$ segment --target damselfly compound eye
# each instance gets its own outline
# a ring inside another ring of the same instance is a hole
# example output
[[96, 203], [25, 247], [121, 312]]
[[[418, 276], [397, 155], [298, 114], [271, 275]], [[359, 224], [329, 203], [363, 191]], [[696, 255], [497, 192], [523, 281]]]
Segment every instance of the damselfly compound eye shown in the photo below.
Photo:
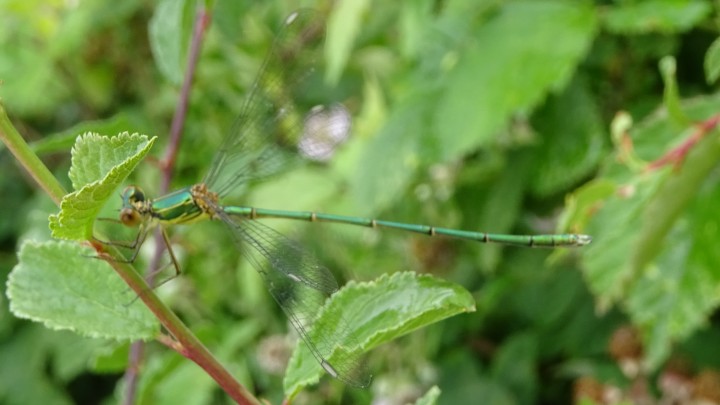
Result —
[[127, 186], [123, 191], [121, 195], [123, 202], [124, 206], [134, 205], [137, 202], [144, 202], [146, 198], [144, 192], [139, 187], [133, 186]]
[[120, 212], [119, 220], [125, 225], [130, 227], [134, 227], [139, 224], [141, 219], [139, 213], [135, 209], [131, 208], [123, 208]]

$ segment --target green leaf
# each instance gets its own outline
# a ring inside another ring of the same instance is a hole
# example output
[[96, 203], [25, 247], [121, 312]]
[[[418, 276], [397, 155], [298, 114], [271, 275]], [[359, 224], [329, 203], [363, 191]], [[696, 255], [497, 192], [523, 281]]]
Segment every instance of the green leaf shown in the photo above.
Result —
[[443, 160], [453, 159], [475, 148], [489, 143], [501, 130], [516, 112], [531, 109], [551, 90], [563, 88], [592, 42], [596, 26], [593, 9], [581, 4], [557, 1], [522, 1], [505, 3], [495, 17], [479, 29], [474, 42], [461, 51], [461, 59], [448, 78], [445, 92], [440, 99], [434, 120], [436, 136], [441, 146]]
[[[701, 326], [720, 302], [717, 271], [718, 255], [708, 241], [717, 238], [718, 220], [711, 211], [720, 204], [716, 172], [720, 161], [720, 140], [716, 130], [707, 133], [704, 138], [692, 146], [682, 160], [663, 168], [637, 172], [626, 166], [614, 156], [609, 157], [603, 175], [598, 181], [615, 183], [615, 191], [606, 200], [594, 202], [595, 211], [587, 211], [591, 216], [586, 231], [594, 237], [593, 243], [583, 250], [586, 279], [602, 310], [617, 302], [624, 306], [633, 322], [642, 330], [645, 343], [645, 361], [650, 368], [656, 368], [669, 354], [672, 343], [687, 336]], [[676, 151], [682, 150], [690, 135], [696, 133], [695, 126], [683, 131], [665, 114], [656, 114], [631, 132], [634, 150], [644, 159], [655, 160], [666, 154], [668, 145]], [[720, 100], [716, 97], [709, 97], [682, 104], [683, 113], [695, 119], [711, 116], [716, 113]]]
[[669, 33], [686, 31], [705, 18], [711, 11], [711, 6], [707, 2], [682, 0], [645, 0], [637, 2], [621, 2], [609, 8], [604, 17], [604, 24], [609, 31], [616, 34], [638, 34], [652, 32], [664, 32]]
[[[641, 278], [634, 283], [628, 293], [627, 307], [635, 325], [639, 325], [645, 333], [645, 366], [653, 370], [660, 366], [671, 353], [673, 343], [680, 339], [686, 338], [705, 324], [708, 314], [715, 309], [720, 301], [720, 277], [716, 270], [719, 257], [713, 244], [701, 239], [706, 233], [717, 234], [711, 228], [720, 225], [715, 215], [693, 215], [691, 221], [695, 223], [690, 227], [677, 226], [668, 237], [673, 242], [664, 244], [665, 248], [657, 257], [655, 263], [661, 266], [644, 272]], [[716, 192], [697, 201], [697, 203], [716, 204], [720, 201], [720, 195]]]
[[179, 360], [172, 352], [165, 356], [154, 356], [144, 371], [148, 373], [145, 381], [151, 381], [138, 392], [137, 403], [170, 404], [212, 404], [217, 388], [217, 383], [201, 368], [192, 362]]
[[364, 170], [356, 170], [352, 180], [353, 201], [357, 202], [358, 208], [363, 215], [369, 215], [387, 207], [397, 200], [411, 179], [421, 162], [420, 151], [420, 141], [427, 130], [427, 118], [431, 105], [426, 97], [418, 97], [410, 100], [397, 107], [393, 115], [389, 117], [385, 125], [366, 148], [357, 166]]
[[103, 339], [86, 338], [70, 331], [55, 331], [55, 332], [47, 334], [53, 338], [48, 342], [51, 346], [54, 363], [53, 369], [57, 379], [63, 381], [69, 382], [86, 372], [88, 364], [106, 347], [112, 343], [117, 344], [116, 342]]
[[495, 379], [501, 382], [514, 394], [517, 399], [519, 404], [533, 404], [538, 387], [538, 378], [535, 371], [537, 358], [537, 348], [538, 344], [537, 337], [531, 334], [516, 334], [502, 345], [495, 356], [492, 368]]
[[[616, 182], [605, 179], [596, 179], [587, 183], [579, 188], [574, 192], [568, 195], [565, 200], [565, 207], [557, 222], [556, 231], [560, 233], [568, 231], [575, 232], [587, 229], [587, 224], [590, 219], [590, 213], [594, 213], [597, 209], [597, 206], [603, 204], [603, 201], [613, 195], [617, 190]], [[551, 263], [555, 262], [571, 253], [567, 250], [555, 250], [549, 259]]]
[[39, 325], [29, 325], [29, 327], [16, 328], [11, 339], [7, 339], [0, 347], [0, 398], [4, 404], [44, 404], [69, 405], [74, 403], [68, 394], [66, 389], [58, 384], [57, 377], [51, 374], [48, 366], [53, 344], [52, 340], [58, 333], [52, 334]]
[[106, 262], [90, 259], [95, 250], [74, 243], [58, 241], [50, 241], [45, 243], [25, 242], [18, 253], [19, 262], [9, 275], [7, 291], [11, 310], [15, 316], [40, 322], [50, 329], [70, 330], [87, 337], [119, 339], [152, 339], [159, 333], [159, 325], [151, 313], [119, 277]]
[[[20, 115], [42, 114], [51, 111], [70, 93], [69, 84], [59, 80], [52, 80], [57, 77], [54, 68], [54, 61], [51, 56], [45, 52], [39, 52], [31, 46], [31, 41], [25, 43], [13, 43], [12, 45], [7, 42], [2, 43], [3, 50], [0, 54], [0, 77], [6, 78], [0, 88], [0, 95], [7, 104], [8, 109]], [[22, 80], [11, 79], [22, 73]]]
[[539, 136], [539, 145], [535, 153], [537, 162], [530, 186], [535, 195], [546, 196], [565, 190], [574, 183], [579, 181], [594, 169], [606, 152], [605, 137], [606, 131], [596, 104], [584, 80], [574, 80], [561, 94], [551, 97], [545, 105], [536, 113], [532, 123]]
[[[373, 76], [368, 76], [366, 80], [362, 93], [363, 105], [354, 119], [353, 126], [354, 137], [363, 138], [368, 138], [375, 135], [385, 122], [388, 111], [388, 106], [379, 81]], [[337, 159], [333, 164], [345, 164], [345, 159]], [[355, 173], [355, 165], [350, 169]]]
[[586, 279], [590, 288], [596, 296], [600, 309], [605, 310], [614, 302], [626, 294], [627, 282], [638, 276], [634, 272], [629, 260], [637, 248], [638, 238], [638, 231], [642, 226], [642, 218], [645, 207], [656, 190], [661, 180], [657, 175], [623, 189], [615, 182], [615, 191], [611, 197], [602, 202], [602, 209], [595, 213], [588, 225], [587, 231], [593, 238], [593, 243], [583, 248]]
[[441, 391], [437, 386], [433, 386], [420, 398], [415, 402], [415, 405], [435, 405], [440, 397]]
[[690, 121], [681, 109], [681, 103], [676, 76], [677, 67], [675, 58], [671, 56], [667, 56], [662, 58], [659, 64], [660, 71], [664, 82], [664, 104], [671, 118], [674, 119], [676, 124], [686, 126], [690, 124]]
[[706, 237], [717, 238], [720, 221], [708, 208], [720, 204], [717, 179], [706, 182], [711, 171], [717, 168], [720, 160], [720, 141], [716, 134], [698, 144], [693, 152], [687, 158], [681, 169], [671, 174], [645, 210], [645, 220], [640, 232], [641, 239], [633, 258], [635, 268], [644, 270], [641, 277], [629, 292], [628, 308], [635, 323], [650, 333], [647, 340], [648, 346], [645, 362], [653, 369], [660, 365], [670, 352], [671, 343], [680, 338], [686, 337], [705, 322], [706, 317], [720, 304], [720, 277], [716, 274], [718, 254]]
[[176, 85], [180, 85], [183, 79], [186, 52], [189, 42], [189, 35], [193, 21], [189, 17], [191, 8], [196, 3], [188, 0], [163, 0], [158, 4], [149, 26], [149, 34], [151, 49], [156, 63], [163, 76], [170, 82]]
[[126, 132], [113, 137], [102, 136], [95, 133], [87, 133], [77, 138], [72, 150], [72, 163], [69, 174], [74, 189], [78, 190], [91, 183], [101, 180], [105, 181], [114, 174], [114, 171], [119, 171], [117, 167], [139, 162], [151, 148], [155, 138], [148, 140], [147, 136], [136, 134], [130, 135]]
[[130, 346], [130, 342], [125, 342], [121, 343], [115, 342], [111, 345], [106, 345], [103, 349], [96, 352], [94, 357], [90, 362], [90, 367], [94, 372], [103, 374], [123, 372], [127, 367], [129, 358]]
[[[489, 182], [486, 188], [478, 188], [476, 180], [473, 185], [463, 189], [457, 199], [463, 203], [464, 211], [469, 213], [464, 222], [468, 229], [482, 229], [494, 233], [506, 233], [510, 231], [517, 218], [520, 211], [522, 199], [528, 186], [528, 179], [533, 176], [532, 156], [527, 149], [509, 154], [508, 161], [513, 162]], [[500, 262], [503, 245], [489, 245], [477, 250], [478, 262], [485, 271], [493, 271]]]
[[400, 48], [402, 53], [406, 58], [411, 59], [417, 56], [421, 51], [426, 43], [425, 39], [427, 31], [433, 27], [433, 3], [428, 0], [419, 0], [415, 1], [402, 3], [402, 7], [400, 17], [399, 24], [401, 36], [400, 37], [401, 41]]
[[61, 211], [56, 215], [50, 215], [50, 227], [53, 237], [74, 240], [85, 240], [91, 236], [93, 223], [98, 213], [106, 201], [149, 151], [156, 138], [149, 139], [144, 135], [124, 133], [114, 137], [107, 137], [89, 133], [78, 137], [72, 151], [72, 164], [69, 175], [75, 189], [77, 190], [65, 196], [61, 203]]
[[242, 31], [248, 27], [240, 21], [241, 16], [248, 18], [252, 18], [253, 14], [249, 12], [253, 8], [251, 3], [236, 1], [213, 1], [211, 7], [206, 0], [206, 9], [212, 9], [212, 26], [217, 29], [233, 43], [237, 42], [239, 38], [244, 38]]
[[714, 83], [720, 76], [720, 38], [717, 38], [710, 46], [705, 56], [704, 65], [706, 80], [708, 84]]
[[325, 49], [325, 56], [327, 60], [327, 65], [326, 78], [327, 82], [333, 85], [337, 83], [348, 61], [355, 40], [360, 32], [362, 23], [369, 5], [369, 0], [353, 0], [355, 1], [340, 2], [334, 7], [329, 17], [327, 31]]
[[30, 144], [34, 152], [38, 154], [43, 154], [57, 152], [63, 152], [72, 147], [79, 133], [86, 133], [90, 132], [99, 133], [121, 133], [124, 129], [128, 128], [132, 125], [128, 116], [122, 113], [114, 116], [108, 119], [89, 121], [84, 121], [62, 131], [57, 133], [52, 134]]
[[439, 359], [441, 370], [439, 374], [440, 378], [439, 385], [443, 387], [444, 393], [441, 403], [452, 404], [470, 404], [477, 403], [499, 405], [517, 405], [517, 400], [507, 388], [489, 376], [483, 371], [479, 370], [479, 365], [471, 352], [457, 349]]
[[[458, 285], [427, 275], [417, 275], [411, 272], [404, 272], [391, 275], [384, 275], [374, 281], [361, 283], [350, 282], [332, 297], [322, 310], [314, 324], [310, 335], [353, 336], [352, 342], [341, 342], [342, 346], [328, 359], [331, 363], [340, 356], [350, 353], [359, 355], [368, 351], [377, 346], [422, 327], [462, 312], [471, 312], [475, 310], [474, 302], [470, 293]], [[286, 395], [291, 399], [304, 387], [314, 383], [325, 373], [306, 346], [301, 342], [291, 359], [284, 382]]]

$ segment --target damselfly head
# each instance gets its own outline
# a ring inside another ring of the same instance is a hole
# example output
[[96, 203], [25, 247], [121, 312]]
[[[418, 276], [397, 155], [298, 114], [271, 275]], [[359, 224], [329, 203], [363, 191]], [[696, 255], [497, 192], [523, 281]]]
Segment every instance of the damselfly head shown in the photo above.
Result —
[[127, 226], [134, 227], [138, 225], [142, 220], [142, 216], [139, 210], [142, 209], [145, 202], [145, 196], [143, 191], [139, 188], [135, 186], [127, 186], [121, 194], [122, 204], [122, 209], [121, 207], [119, 218], [122, 223]]

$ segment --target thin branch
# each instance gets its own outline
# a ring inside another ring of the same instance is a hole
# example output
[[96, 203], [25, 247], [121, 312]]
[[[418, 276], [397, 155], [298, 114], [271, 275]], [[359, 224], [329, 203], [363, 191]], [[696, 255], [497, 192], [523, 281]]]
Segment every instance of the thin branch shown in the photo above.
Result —
[[200, 6], [196, 16], [188, 60], [188, 65], [186, 70], [180, 95], [173, 119], [170, 132], [170, 138], [162, 164], [163, 174], [161, 188], [162, 193], [168, 191], [181, 138], [187, 113], [192, 82], [198, 61], [204, 35], [210, 22], [210, 16], [204, 7]]
[[15, 128], [6, 113], [4, 107], [0, 101], [0, 138], [17, 160], [33, 178], [38, 185], [53, 199], [58, 207], [60, 203], [66, 192], [54, 176], [31, 149]]
[[696, 131], [681, 144], [674, 148], [658, 159], [650, 163], [647, 168], [648, 171], [656, 170], [668, 164], [672, 163], [678, 165], [682, 162], [687, 154], [692, 150], [695, 145], [709, 133], [717, 127], [720, 122], [720, 114], [716, 114], [698, 125]]
[[[195, 71], [198, 62], [204, 35], [210, 22], [210, 16], [201, 4], [197, 10], [187, 63], [180, 95], [176, 107], [171, 126], [169, 140], [165, 151], [165, 155], [160, 164], [162, 176], [159, 190], [161, 196], [169, 192], [169, 186], [171, 182], [178, 149], [180, 145], [189, 102], [189, 98]], [[125, 374], [126, 387], [125, 404], [130, 405], [134, 402], [138, 378], [139, 366], [142, 361], [142, 356], [144, 343], [140, 340], [132, 344], [130, 351], [128, 368]], [[154, 232], [155, 250], [148, 270], [150, 274], [156, 274], [162, 260], [165, 245], [159, 228]], [[148, 280], [150, 285], [154, 285], [154, 276]]]
[[[239, 404], [258, 405], [259, 403], [249, 391], [232, 377], [232, 376], [169, 308], [165, 306], [152, 289], [138, 273], [128, 264], [112, 260], [107, 261], [139, 297], [156, 317], [168, 333], [175, 339], [176, 343], [170, 346], [177, 350], [180, 354], [192, 360], [206, 371], [234, 401]], [[101, 256], [109, 258], [117, 256], [118, 252], [106, 253], [105, 246], [94, 244], [95, 248]], [[160, 342], [164, 342], [165, 338], [159, 337]]]
[[134, 403], [137, 392], [137, 384], [141, 366], [144, 356], [144, 350], [145, 346], [142, 341], [135, 341], [130, 345], [128, 364], [125, 373], [124, 378], [126, 382], [126, 389], [125, 396], [123, 399], [123, 404], [128, 405]]

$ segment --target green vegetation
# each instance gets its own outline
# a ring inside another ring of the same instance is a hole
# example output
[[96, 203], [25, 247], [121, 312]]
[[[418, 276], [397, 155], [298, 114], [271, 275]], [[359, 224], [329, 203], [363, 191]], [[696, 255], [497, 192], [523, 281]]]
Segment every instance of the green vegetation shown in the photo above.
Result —
[[[326, 19], [326, 47], [306, 50], [320, 56], [318, 70], [296, 103], [306, 106], [342, 101], [353, 118], [352, 134], [326, 162], [310, 162], [235, 191], [227, 200], [249, 206], [363, 216], [468, 230], [520, 234], [581, 233], [594, 237], [589, 246], [551, 250], [500, 246], [349, 226], [266, 219], [266, 224], [301, 243], [346, 286], [324, 308], [312, 334], [330, 333], [345, 318], [361, 342], [341, 350], [368, 351], [365, 366], [375, 379], [367, 390], [350, 388], [326, 375], [301, 343], [297, 346], [289, 322], [220, 222], [210, 221], [171, 229], [171, 241], [183, 274], [175, 279], [168, 255], [159, 256], [152, 235], [131, 265], [91, 257], [127, 257], [129, 252], [95, 243], [92, 238], [132, 241], [135, 231], [98, 218], [117, 218], [122, 188], [135, 183], [153, 196], [200, 181], [240, 110], [282, 21], [299, 4], [280, 0], [264, 2], [165, 0], [153, 5], [138, 0], [62, 2], [4, 0], [0, 4], [0, 172], [0, 272], [6, 288], [0, 302], [0, 403], [94, 403], [213, 404], [254, 397], [280, 404], [284, 397], [309, 403], [536, 403], [602, 403], [603, 392], [620, 392], [616, 404], [666, 400], [679, 394], [720, 402], [720, 329], [715, 314], [720, 298], [720, 135], [720, 98], [714, 93], [720, 67], [716, 4], [707, 0], [585, 1], [541, 0], [509, 1], [301, 2]], [[179, 99], [189, 101], [179, 142], [170, 137]], [[156, 266], [164, 269], [155, 279], [164, 285], [150, 290], [139, 275]], [[187, 100], [182, 91], [189, 59], [196, 67]], [[200, 46], [197, 58], [190, 54], [192, 40]]]

